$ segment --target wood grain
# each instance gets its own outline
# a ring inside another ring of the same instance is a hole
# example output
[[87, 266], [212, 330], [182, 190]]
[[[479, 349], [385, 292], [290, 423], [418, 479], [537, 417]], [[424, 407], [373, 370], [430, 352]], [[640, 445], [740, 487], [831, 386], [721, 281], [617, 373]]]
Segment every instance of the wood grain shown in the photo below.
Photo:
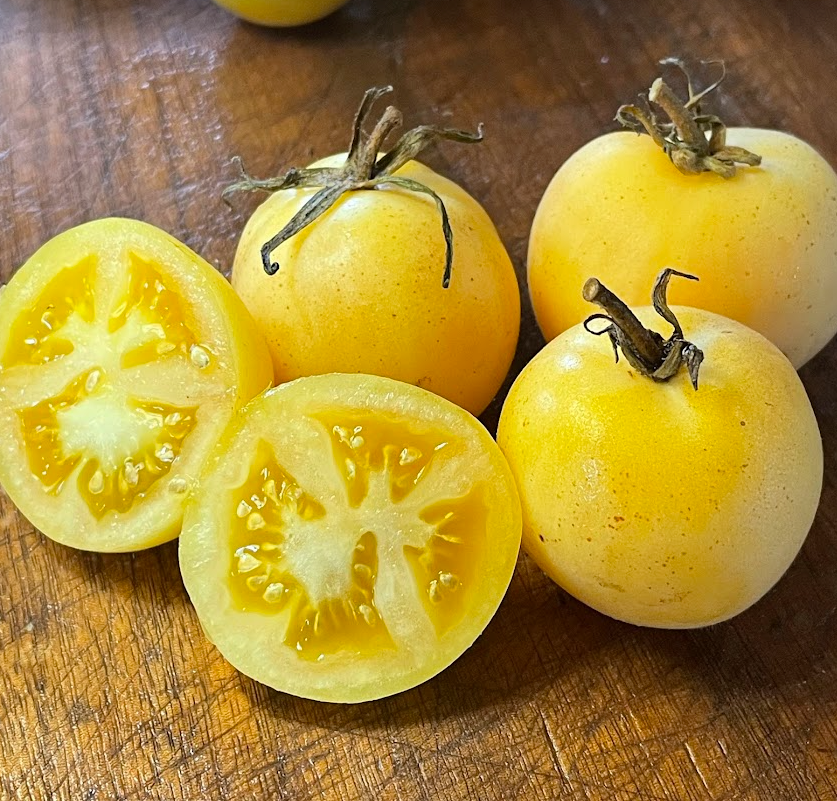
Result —
[[[697, 632], [649, 632], [614, 622], [571, 600], [523, 558], [504, 604], [479, 642], [446, 672], [424, 686], [388, 700], [348, 708], [307, 702], [270, 691], [235, 673], [203, 638], [178, 575], [175, 543], [131, 556], [102, 556], [73, 552], [44, 539], [0, 495], [0, 799], [342, 799], [590, 799], [682, 801], [834, 798], [837, 791], [837, 401], [833, 392], [837, 344], [833, 344], [801, 373], [823, 428], [827, 474], [821, 510], [802, 553], [780, 585], [752, 610], [728, 624]], [[366, 86], [393, 82], [409, 123], [433, 117], [468, 128], [483, 120], [488, 140], [479, 148], [442, 147], [427, 155], [430, 163], [467, 187], [487, 207], [512, 255], [522, 284], [527, 233], [538, 200], [556, 167], [582, 143], [609, 128], [616, 106], [647, 85], [661, 56], [726, 57], [732, 69], [719, 109], [737, 123], [781, 127], [803, 136], [837, 165], [837, 11], [831, 0], [703, 0], [691, 4], [669, 0], [355, 0], [326, 22], [282, 33], [242, 24], [204, 0], [0, 0], [0, 275], [4, 280], [43, 240], [78, 222], [113, 214], [139, 217], [166, 229], [225, 269], [251, 205], [241, 200], [232, 213], [219, 200], [220, 189], [233, 175], [230, 156], [239, 153], [253, 173], [264, 174], [345, 148], [345, 123]], [[513, 375], [543, 345], [524, 292], [524, 324]], [[500, 400], [484, 416], [495, 425]]]

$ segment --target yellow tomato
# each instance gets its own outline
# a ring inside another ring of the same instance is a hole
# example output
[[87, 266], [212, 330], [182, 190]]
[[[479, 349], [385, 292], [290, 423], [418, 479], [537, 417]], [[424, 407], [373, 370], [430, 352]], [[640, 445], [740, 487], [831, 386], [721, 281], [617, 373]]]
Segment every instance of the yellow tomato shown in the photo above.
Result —
[[[235, 258], [231, 281], [265, 336], [272, 355], [277, 383], [309, 375], [337, 372], [376, 374], [415, 384], [445, 397], [475, 414], [482, 412], [502, 385], [515, 351], [520, 321], [519, 293], [513, 267], [493, 225], [483, 208], [459, 186], [413, 160], [395, 174], [433, 188], [446, 204], [453, 232], [454, 256], [450, 287], [442, 288], [446, 249], [437, 206], [427, 196], [393, 187], [346, 193], [324, 216], [280, 246], [274, 256], [281, 268], [273, 277], [265, 274], [260, 250], [313, 196], [315, 189], [290, 189], [273, 194], [257, 209], [244, 229]], [[318, 161], [313, 167], [339, 167], [345, 160], [345, 154]]]
[[243, 19], [257, 24], [274, 27], [286, 27], [306, 24], [320, 19], [330, 14], [345, 4], [348, 0], [214, 0], [217, 4]]
[[219, 445], [187, 513], [180, 542], [180, 562], [184, 582], [207, 635], [234, 666], [259, 682], [298, 696], [337, 702], [361, 702], [400, 692], [434, 676], [467, 649], [490, 621], [505, 593], [515, 565], [521, 534], [520, 504], [509, 468], [491, 436], [471, 415], [442, 398], [411, 386], [379, 377], [334, 374], [301, 379], [260, 395], [239, 415]]
[[[684, 370], [666, 384], [642, 376], [623, 359], [616, 365], [610, 343], [576, 326], [554, 339], [523, 371], [510, 391], [499, 422], [498, 440], [519, 485], [524, 517], [524, 548], [550, 577], [581, 601], [614, 618], [640, 625], [673, 628], [699, 627], [723, 621], [749, 607], [777, 582], [798, 552], [813, 520], [822, 484], [823, 454], [817, 423], [802, 384], [787, 359], [762, 336], [733, 321], [702, 310], [674, 307], [687, 337], [706, 353], [696, 392]], [[636, 312], [646, 326], [657, 319], [650, 308]]]
[[795, 136], [768, 130], [733, 128], [727, 130], [727, 142], [762, 155], [761, 167], [740, 167], [730, 180], [709, 172], [696, 175], [682, 175], [650, 137], [624, 132], [607, 134], [585, 145], [560, 168], [547, 189], [536, 214], [529, 245], [528, 278], [532, 302], [539, 325], [548, 341], [589, 314], [577, 290], [591, 274], [603, 279], [627, 304], [646, 303], [648, 284], [662, 267], [672, 264], [702, 277], [700, 283], [683, 283], [672, 289], [673, 302], [713, 311], [743, 323], [764, 335], [780, 348], [797, 368], [814, 356], [837, 331], [837, 175], [817, 152]]
[[43, 246], [16, 273], [0, 297], [0, 483], [25, 516], [51, 539], [79, 548], [98, 551], [129, 551], [151, 546], [178, 536], [187, 491], [236, 409], [270, 384], [271, 372], [267, 350], [244, 306], [221, 275], [187, 247], [153, 226], [127, 219], [104, 219], [66, 231]]

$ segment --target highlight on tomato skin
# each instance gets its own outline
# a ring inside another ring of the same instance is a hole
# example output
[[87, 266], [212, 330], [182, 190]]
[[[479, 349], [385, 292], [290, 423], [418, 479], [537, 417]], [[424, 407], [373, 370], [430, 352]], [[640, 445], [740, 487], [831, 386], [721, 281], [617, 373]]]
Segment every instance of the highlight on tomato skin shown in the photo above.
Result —
[[352, 703], [388, 696], [425, 682], [459, 657], [487, 626], [506, 592], [516, 563], [521, 533], [520, 503], [508, 465], [488, 432], [468, 413], [436, 395], [406, 384], [375, 376], [334, 374], [299, 379], [258, 396], [238, 415], [221, 440], [187, 509], [180, 545], [180, 571], [205, 633], [231, 664], [246, 675], [283, 692], [317, 700]]
[[268, 350], [241, 302], [221, 275], [187, 247], [159, 229], [139, 221], [113, 218], [94, 221], [65, 231], [46, 243], [17, 271], [0, 296], [0, 483], [23, 514], [49, 538], [76, 548], [98, 551], [128, 551], [149, 547], [174, 538], [179, 532], [184, 502], [213, 444], [237, 409], [271, 383]]

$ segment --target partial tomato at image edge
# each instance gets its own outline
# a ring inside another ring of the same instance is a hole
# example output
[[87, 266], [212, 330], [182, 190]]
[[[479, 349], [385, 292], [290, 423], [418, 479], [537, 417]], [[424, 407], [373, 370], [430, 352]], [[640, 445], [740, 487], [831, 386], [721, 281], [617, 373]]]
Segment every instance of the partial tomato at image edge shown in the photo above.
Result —
[[213, 0], [216, 4], [244, 20], [259, 25], [270, 27], [292, 27], [308, 24], [324, 18], [346, 4], [349, 0]]

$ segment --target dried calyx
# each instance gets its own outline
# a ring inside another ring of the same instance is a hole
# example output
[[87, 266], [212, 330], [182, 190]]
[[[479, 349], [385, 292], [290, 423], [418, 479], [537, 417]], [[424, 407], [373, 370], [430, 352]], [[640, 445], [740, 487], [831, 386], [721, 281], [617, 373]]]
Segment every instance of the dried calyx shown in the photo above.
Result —
[[[685, 363], [694, 390], [698, 389], [698, 373], [704, 357], [703, 352], [692, 343], [685, 340], [682, 329], [676, 317], [669, 307], [666, 298], [668, 284], [672, 274], [696, 281], [696, 277], [667, 267], [658, 276], [655, 282], [652, 295], [653, 305], [658, 314], [673, 326], [674, 330], [669, 338], [665, 339], [658, 333], [644, 327], [627, 305], [595, 278], [588, 279], [582, 290], [584, 299], [603, 308], [607, 314], [593, 314], [584, 321], [585, 330], [595, 335], [608, 334], [618, 363], [620, 349], [630, 364], [643, 375], [660, 382], [670, 380]], [[592, 329], [589, 325], [596, 320], [605, 320], [610, 324], [599, 330]]]
[[391, 86], [367, 89], [355, 118], [351, 143], [345, 163], [339, 167], [294, 168], [278, 178], [255, 179], [245, 172], [240, 159], [235, 159], [241, 171], [241, 179], [227, 187], [223, 194], [225, 200], [233, 191], [258, 190], [269, 192], [306, 187], [320, 188], [291, 220], [261, 248], [264, 270], [271, 276], [279, 270], [279, 264], [272, 260], [272, 254], [279, 246], [325, 213], [344, 193], [360, 190], [372, 190], [394, 187], [430, 196], [438, 206], [446, 248], [443, 285], [446, 289], [450, 283], [453, 255], [453, 236], [445, 203], [435, 191], [421, 182], [394, 174], [434, 141], [442, 139], [471, 144], [483, 141], [482, 124], [475, 133], [427, 125], [419, 126], [404, 133], [388, 151], [379, 156], [389, 135], [402, 124], [402, 113], [392, 106], [388, 106], [370, 134], [364, 131], [364, 125], [376, 100], [393, 91]]
[[[719, 86], [726, 74], [724, 62], [705, 62], [721, 64], [721, 76], [712, 84], [696, 94], [688, 71], [681, 60], [669, 57], [659, 63], [665, 66], [674, 65], [686, 76], [689, 99], [684, 103], [661, 78], [656, 78], [647, 95], [640, 95], [641, 105], [622, 105], [617, 111], [616, 120], [626, 127], [639, 133], [647, 133], [667, 154], [678, 170], [688, 175], [711, 171], [725, 178], [732, 178], [736, 173], [736, 164], [755, 166], [761, 164], [761, 157], [743, 148], [726, 145], [726, 126], [717, 116], [702, 113], [701, 101]], [[651, 105], [663, 110], [669, 122], [660, 122]]]

